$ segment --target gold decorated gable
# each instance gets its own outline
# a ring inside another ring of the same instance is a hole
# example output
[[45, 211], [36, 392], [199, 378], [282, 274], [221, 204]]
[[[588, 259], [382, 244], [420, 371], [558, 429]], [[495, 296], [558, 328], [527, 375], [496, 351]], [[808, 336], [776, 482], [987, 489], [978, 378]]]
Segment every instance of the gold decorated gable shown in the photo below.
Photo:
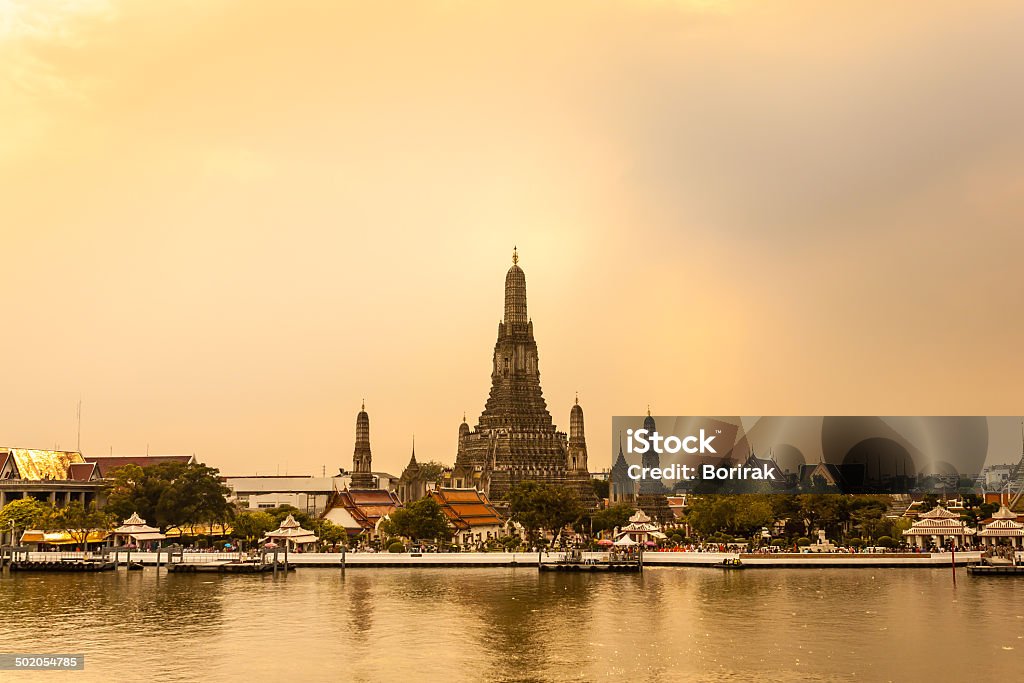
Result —
[[66, 480], [69, 466], [74, 463], [84, 463], [85, 461], [80, 453], [67, 451], [24, 449], [11, 448], [9, 451], [14, 460], [21, 479], [38, 481], [45, 480]]

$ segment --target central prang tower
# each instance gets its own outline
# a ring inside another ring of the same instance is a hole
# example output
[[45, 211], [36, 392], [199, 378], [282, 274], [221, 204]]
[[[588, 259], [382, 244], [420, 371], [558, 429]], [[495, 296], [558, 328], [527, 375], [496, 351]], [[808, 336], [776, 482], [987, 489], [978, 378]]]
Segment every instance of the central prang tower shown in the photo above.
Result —
[[538, 350], [534, 337], [532, 320], [528, 319], [525, 274], [518, 264], [518, 253], [514, 250], [512, 267], [508, 270], [505, 280], [504, 317], [498, 325], [498, 333], [493, 355], [490, 395], [479, 421], [478, 430], [512, 429], [554, 434], [555, 428], [542, 393], [538, 364]]
[[582, 409], [576, 404], [572, 417], [574, 436], [571, 443], [564, 432], [557, 431], [543, 397], [538, 362], [538, 352], [532, 321], [528, 318], [525, 274], [518, 264], [518, 253], [514, 249], [512, 266], [505, 275], [504, 316], [498, 325], [498, 332], [493, 354], [490, 393], [476, 427], [471, 430], [465, 422], [460, 426], [458, 450], [451, 483], [456, 486], [481, 488], [495, 503], [505, 500], [511, 487], [522, 481], [535, 481], [570, 486], [585, 505], [596, 505], [596, 500], [587, 466]]

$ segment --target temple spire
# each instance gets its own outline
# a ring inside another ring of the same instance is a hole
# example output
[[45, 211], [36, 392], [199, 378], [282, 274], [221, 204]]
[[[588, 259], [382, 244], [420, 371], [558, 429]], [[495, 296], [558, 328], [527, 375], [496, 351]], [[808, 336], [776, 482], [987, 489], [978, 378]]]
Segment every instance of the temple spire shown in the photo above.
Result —
[[365, 408], [365, 400], [363, 400], [361, 409], [357, 416], [355, 446], [353, 456], [353, 472], [351, 484], [352, 488], [373, 488], [372, 465], [372, 456], [369, 433], [369, 418]]
[[570, 433], [569, 438], [571, 443], [576, 442], [581, 444], [585, 443], [584, 418], [582, 407], [579, 405], [578, 396], [576, 402], [572, 407], [570, 413]]
[[507, 273], [505, 283], [505, 293], [504, 324], [509, 325], [527, 324], [529, 321], [527, 311], [526, 289], [525, 274], [518, 264], [519, 257], [517, 252], [514, 248], [513, 257], [513, 264]]

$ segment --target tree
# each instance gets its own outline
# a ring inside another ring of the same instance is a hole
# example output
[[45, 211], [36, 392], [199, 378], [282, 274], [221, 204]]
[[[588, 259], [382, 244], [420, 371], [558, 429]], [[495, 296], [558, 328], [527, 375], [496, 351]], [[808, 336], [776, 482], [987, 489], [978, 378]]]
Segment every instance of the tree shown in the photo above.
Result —
[[336, 546], [346, 540], [348, 534], [345, 528], [337, 525], [328, 520], [317, 520], [314, 524], [314, 528], [321, 541], [331, 546]]
[[580, 503], [572, 491], [566, 487], [529, 481], [519, 483], [512, 488], [508, 495], [510, 518], [525, 528], [530, 538], [534, 540], [540, 530], [545, 529], [557, 534], [560, 529], [580, 519], [584, 512]]
[[89, 532], [109, 529], [115, 521], [114, 517], [107, 511], [98, 511], [95, 504], [85, 507], [81, 502], [75, 501], [64, 507], [52, 510], [43, 521], [44, 531], [62, 531], [68, 533], [75, 542], [83, 546], [87, 543]]
[[897, 544], [893, 538], [889, 536], [882, 536], [876, 540], [877, 546], [887, 548], [894, 548]]
[[14, 536], [11, 542], [16, 545], [18, 536], [17, 532], [40, 527], [51, 510], [50, 506], [34, 498], [29, 497], [14, 500], [6, 504], [0, 511], [0, 534], [10, 531]]
[[250, 542], [261, 539], [265, 533], [277, 528], [277, 524], [274, 518], [269, 514], [261, 510], [246, 510], [236, 515], [232, 523], [234, 536]]
[[693, 529], [705, 536], [717, 532], [722, 532], [746, 538], [763, 527], [771, 525], [777, 517], [770, 496], [759, 494], [719, 494], [713, 495], [692, 496], [688, 500], [687, 520]]
[[424, 481], [429, 482], [440, 482], [445, 468], [444, 464], [434, 461], [431, 461], [420, 464], [420, 474]]
[[396, 509], [381, 524], [381, 531], [392, 536], [400, 536], [413, 540], [447, 541], [451, 536], [451, 528], [447, 518], [440, 506], [434, 499], [428, 497], [412, 503], [405, 507]]
[[106, 487], [107, 498], [106, 509], [121, 520], [136, 512], [163, 531], [192, 524], [224, 522], [231, 518], [233, 509], [225, 500], [231, 491], [220, 479], [219, 470], [197, 463], [189, 464], [170, 462], [143, 467], [129, 465], [115, 469], [112, 480]]
[[275, 528], [278, 526], [290, 515], [305, 529], [315, 530], [316, 521], [310, 515], [296, 507], [288, 504], [284, 504], [277, 507], [264, 510], [274, 519]]
[[635, 508], [631, 505], [624, 503], [620, 503], [594, 512], [591, 516], [593, 527], [595, 533], [624, 526], [628, 523], [629, 517], [634, 514]]
[[815, 528], [824, 530], [830, 535], [838, 535], [838, 531], [850, 520], [851, 501], [852, 497], [839, 494], [802, 494], [797, 496], [800, 506], [800, 513], [805, 521], [805, 533], [809, 533]]

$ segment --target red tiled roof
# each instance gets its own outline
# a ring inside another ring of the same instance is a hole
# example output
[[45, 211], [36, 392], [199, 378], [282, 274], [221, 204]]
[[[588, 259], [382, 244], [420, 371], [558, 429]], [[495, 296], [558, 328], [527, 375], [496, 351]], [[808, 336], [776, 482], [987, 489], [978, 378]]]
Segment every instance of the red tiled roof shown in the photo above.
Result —
[[83, 457], [87, 463], [96, 463], [100, 478], [107, 478], [114, 469], [127, 465], [135, 465], [143, 467], [169, 462], [177, 462], [188, 464], [194, 461], [194, 457], [190, 455], [144, 455], [142, 456], [89, 456]]
[[95, 463], [87, 462], [85, 463], [73, 463], [69, 465], [67, 476], [68, 480], [81, 481], [91, 481], [97, 467]]
[[328, 510], [338, 507], [344, 508], [363, 529], [373, 529], [381, 518], [403, 505], [395, 494], [389, 491], [376, 489], [355, 489], [341, 491], [336, 494], [329, 505]]
[[504, 521], [487, 498], [485, 494], [474, 489], [452, 489], [442, 488], [431, 492], [431, 496], [439, 505], [454, 527], [460, 530], [465, 530], [475, 526], [493, 526], [502, 525]]

